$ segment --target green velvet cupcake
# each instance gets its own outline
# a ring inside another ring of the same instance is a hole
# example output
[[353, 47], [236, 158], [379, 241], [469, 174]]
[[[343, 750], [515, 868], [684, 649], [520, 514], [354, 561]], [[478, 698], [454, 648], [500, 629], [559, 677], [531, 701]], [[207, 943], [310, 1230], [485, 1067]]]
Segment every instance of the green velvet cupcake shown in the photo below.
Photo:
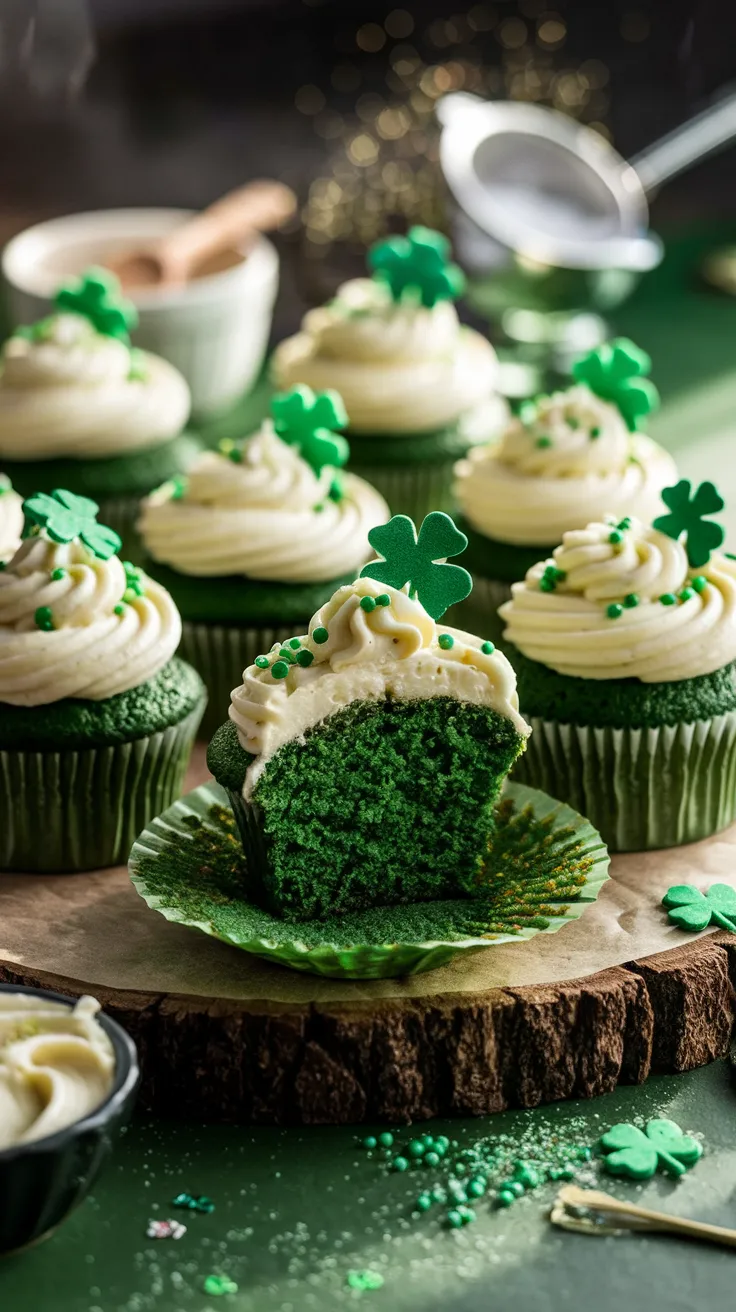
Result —
[[671, 846], [706, 838], [736, 820], [736, 561], [717, 552], [724, 530], [706, 518], [724, 506], [712, 484], [704, 483], [691, 498], [690, 484], [685, 480], [662, 493], [669, 510], [649, 527], [628, 516], [566, 533], [550, 560], [535, 565], [501, 608], [507, 645], [517, 670], [521, 705], [534, 730], [518, 778], [550, 792], [587, 815], [612, 850], [639, 850]]
[[509, 769], [524, 748], [528, 727], [519, 716], [513, 669], [492, 644], [437, 625], [434, 619], [469, 590], [471, 580], [464, 569], [438, 562], [462, 549], [465, 541], [445, 514], [429, 515], [417, 540], [413, 523], [401, 516], [371, 533], [371, 543], [385, 558], [365, 566], [360, 579], [339, 589], [313, 617], [306, 632], [255, 661], [232, 694], [231, 720], [217, 732], [207, 753], [210, 770], [229, 793], [247, 857], [248, 897], [285, 919], [308, 920], [384, 905], [472, 895], [488, 848], [495, 805]]
[[186, 381], [171, 364], [151, 354], [131, 349], [128, 331], [136, 322], [135, 308], [120, 296], [118, 282], [103, 270], [91, 270], [75, 286], [61, 289], [56, 298], [57, 312], [30, 327], [18, 328], [5, 344], [0, 379], [0, 464], [23, 497], [61, 487], [98, 502], [104, 521], [122, 536], [126, 553], [135, 548], [133, 529], [140, 498], [189, 464], [200, 448], [196, 438], [182, 431], [189, 415], [190, 399]]
[[676, 478], [675, 461], [652, 440], [636, 431], [657, 402], [657, 392], [647, 378], [650, 358], [624, 338], [592, 351], [572, 368], [575, 382], [569, 389], [525, 403], [518, 417], [509, 422], [498, 443], [475, 448], [457, 465], [454, 495], [460, 511], [459, 521], [470, 542], [462, 562], [474, 576], [473, 594], [453, 619], [470, 627], [480, 625], [498, 641], [504, 640], [496, 609], [511, 596], [511, 584], [522, 579], [537, 561], [551, 555], [566, 530], [580, 528], [608, 513], [637, 515], [647, 521], [661, 509], [661, 489]]
[[346, 282], [330, 304], [307, 313], [300, 332], [277, 347], [272, 366], [277, 385], [289, 387], [302, 382], [318, 390], [334, 387], [343, 397], [349, 418], [350, 468], [373, 484], [385, 498], [394, 513], [405, 513], [419, 522], [429, 510], [449, 508], [454, 463], [476, 443], [490, 441], [508, 419], [507, 405], [494, 393], [498, 366], [493, 348], [479, 333], [460, 325], [452, 300], [462, 292], [465, 279], [457, 266], [449, 262], [449, 243], [439, 234], [417, 226], [405, 237], [394, 237], [372, 246], [367, 258], [374, 277]]
[[209, 691], [209, 706], [201, 730], [208, 739], [227, 714], [231, 690], [242, 681], [243, 671], [265, 652], [307, 626], [310, 616], [342, 584], [351, 581], [370, 555], [368, 532], [388, 518], [387, 505], [374, 489], [354, 475], [340, 472], [348, 456], [348, 445], [336, 431], [346, 421], [340, 397], [330, 392], [317, 397], [305, 386], [272, 399], [273, 418], [247, 440], [223, 443], [220, 451], [202, 453], [185, 478], [174, 479], [145, 500], [139, 527], [146, 547], [148, 571], [171, 592], [183, 617], [181, 653], [202, 675]]
[[179, 795], [206, 696], [202, 681], [191, 667], [174, 657], [182, 627], [174, 602], [162, 587], [117, 555], [121, 541], [114, 531], [96, 522], [96, 503], [64, 491], [36, 494], [24, 502], [25, 539], [0, 574], [0, 869], [29, 872], [64, 872], [98, 868], [125, 862], [136, 834]]

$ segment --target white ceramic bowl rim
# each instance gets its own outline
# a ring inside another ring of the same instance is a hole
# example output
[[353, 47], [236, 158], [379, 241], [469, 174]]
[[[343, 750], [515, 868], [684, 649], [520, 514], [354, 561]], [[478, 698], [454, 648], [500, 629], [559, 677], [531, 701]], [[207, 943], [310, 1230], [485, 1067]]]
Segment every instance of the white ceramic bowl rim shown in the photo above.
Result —
[[[80, 244], [88, 237], [91, 247], [97, 241], [115, 238], [133, 243], [162, 235], [192, 214], [192, 210], [180, 208], [133, 207], [120, 209], [81, 212], [40, 222], [24, 230], [9, 241], [2, 254], [2, 271], [8, 283], [27, 294], [49, 300], [62, 279], [38, 271], [39, 253], [53, 249], [61, 251]], [[272, 277], [278, 258], [275, 248], [265, 236], [261, 235], [242, 263], [195, 280], [182, 287], [165, 290], [142, 290], [129, 295], [139, 310], [153, 311], [208, 301], [242, 288], [243, 283], [260, 284]]]

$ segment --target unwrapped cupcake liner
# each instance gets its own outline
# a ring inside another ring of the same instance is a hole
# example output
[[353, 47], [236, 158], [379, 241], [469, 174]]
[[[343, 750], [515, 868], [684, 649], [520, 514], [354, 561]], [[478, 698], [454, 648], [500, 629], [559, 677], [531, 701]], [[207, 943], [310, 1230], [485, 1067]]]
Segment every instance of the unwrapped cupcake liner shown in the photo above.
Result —
[[703, 839], [729, 826], [736, 818], [736, 711], [708, 720], [651, 728], [601, 728], [563, 724], [531, 717], [532, 733], [526, 749], [514, 767], [514, 779], [544, 790], [581, 812], [599, 831], [611, 851], [633, 851], [670, 847]]
[[47, 751], [1, 750], [0, 758], [0, 869], [26, 873], [61, 873], [101, 868], [126, 862], [134, 840], [151, 819], [172, 804], [180, 794], [203, 707], [203, 702], [176, 724], [142, 738], [113, 745], [75, 750]]
[[425, 461], [402, 465], [361, 464], [351, 461], [348, 470], [372, 484], [388, 503], [391, 513], [408, 515], [418, 525], [430, 511], [441, 510], [450, 513], [453, 508], [452, 486], [453, 482], [453, 472], [458, 456], [449, 459], [436, 462]]
[[[208, 692], [208, 703], [200, 727], [199, 736], [208, 741], [219, 726], [227, 720], [232, 690], [241, 684], [244, 669], [253, 664], [258, 655], [267, 654], [275, 642], [283, 643], [300, 630], [298, 624], [287, 627], [233, 627], [183, 621], [182, 638], [178, 654], [196, 669], [206, 684]], [[306, 632], [310, 619], [306, 617], [301, 631]]]
[[443, 618], [443, 623], [494, 642], [496, 646], [503, 647], [503, 635], [504, 623], [498, 615], [498, 607], [512, 597], [510, 584], [473, 574], [473, 591], [465, 600], [450, 608]]

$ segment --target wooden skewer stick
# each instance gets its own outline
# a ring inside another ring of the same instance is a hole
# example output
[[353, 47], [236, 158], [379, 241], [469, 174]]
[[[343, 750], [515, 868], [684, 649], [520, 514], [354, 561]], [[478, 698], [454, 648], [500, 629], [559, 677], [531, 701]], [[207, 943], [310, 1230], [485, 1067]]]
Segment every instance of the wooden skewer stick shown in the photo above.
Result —
[[565, 1207], [586, 1209], [613, 1217], [625, 1228], [628, 1222], [638, 1230], [677, 1234], [683, 1237], [714, 1243], [729, 1247], [736, 1247], [736, 1230], [726, 1228], [669, 1215], [617, 1199], [603, 1192], [582, 1189], [574, 1185], [568, 1185], [559, 1190], [558, 1199]]

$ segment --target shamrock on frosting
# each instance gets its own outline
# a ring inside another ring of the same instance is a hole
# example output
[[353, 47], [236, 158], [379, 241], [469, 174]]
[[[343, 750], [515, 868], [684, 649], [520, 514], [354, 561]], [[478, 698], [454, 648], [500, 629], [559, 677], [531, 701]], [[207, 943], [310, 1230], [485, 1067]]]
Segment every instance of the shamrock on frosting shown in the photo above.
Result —
[[573, 364], [572, 373], [575, 380], [586, 385], [598, 396], [616, 405], [630, 430], [637, 430], [646, 416], [655, 410], [659, 403], [659, 395], [653, 383], [645, 377], [651, 369], [651, 358], [627, 338], [619, 338], [603, 344]]
[[685, 533], [687, 557], [691, 567], [700, 567], [708, 563], [710, 556], [724, 541], [725, 531], [720, 525], [705, 521], [704, 517], [717, 513], [724, 508], [724, 502], [714, 485], [708, 481], [701, 483], [691, 499], [691, 482], [683, 478], [673, 487], [664, 489], [660, 495], [671, 512], [654, 520], [653, 527], [677, 541]]
[[467, 547], [467, 539], [445, 512], [434, 511], [425, 517], [418, 535], [413, 521], [405, 515], [396, 515], [387, 524], [373, 528], [368, 535], [369, 542], [384, 559], [371, 562], [363, 567], [361, 574], [400, 590], [409, 584], [409, 595], [416, 598], [434, 620], [439, 619], [449, 607], [467, 597], [472, 589], [471, 575], [462, 567], [445, 563], [445, 558], [461, 553]]
[[736, 932], [736, 891], [732, 886], [725, 884], [712, 884], [705, 894], [692, 885], [671, 886], [663, 898], [662, 903], [668, 910], [668, 917], [682, 929], [694, 932], [702, 931], [712, 923], [731, 932]]
[[95, 522], [99, 507], [93, 500], [57, 488], [51, 494], [37, 493], [26, 499], [23, 504], [25, 519], [24, 535], [29, 536], [34, 529], [44, 529], [51, 540], [58, 543], [68, 543], [78, 538], [93, 555], [104, 561], [120, 550], [122, 544], [119, 535], [110, 528]]
[[387, 284], [394, 301], [401, 301], [406, 291], [418, 293], [422, 305], [431, 309], [438, 301], [454, 299], [464, 291], [465, 279], [461, 269], [449, 260], [450, 242], [441, 234], [423, 226], [415, 226], [410, 229], [407, 236], [393, 236], [377, 242], [370, 248], [367, 258], [368, 265], [376, 277]]
[[129, 330], [137, 326], [138, 317], [135, 305], [120, 295], [120, 283], [114, 275], [101, 268], [94, 267], [87, 270], [75, 283], [60, 288], [53, 300], [58, 310], [79, 314], [91, 322], [98, 333], [118, 339], [129, 345]]
[[348, 460], [349, 448], [347, 441], [334, 430], [347, 427], [348, 418], [342, 399], [337, 391], [326, 391], [316, 394], [307, 385], [298, 385], [289, 391], [273, 397], [271, 403], [274, 427], [277, 435], [288, 444], [296, 447], [318, 477], [326, 466], [341, 468]]
[[604, 1164], [606, 1170], [615, 1175], [623, 1175], [636, 1179], [651, 1178], [659, 1167], [676, 1176], [680, 1176], [698, 1161], [703, 1151], [701, 1144], [690, 1136], [684, 1135], [676, 1123], [667, 1119], [656, 1119], [647, 1123], [646, 1132], [629, 1123], [620, 1123], [615, 1125], [601, 1137], [600, 1145], [605, 1155]]

